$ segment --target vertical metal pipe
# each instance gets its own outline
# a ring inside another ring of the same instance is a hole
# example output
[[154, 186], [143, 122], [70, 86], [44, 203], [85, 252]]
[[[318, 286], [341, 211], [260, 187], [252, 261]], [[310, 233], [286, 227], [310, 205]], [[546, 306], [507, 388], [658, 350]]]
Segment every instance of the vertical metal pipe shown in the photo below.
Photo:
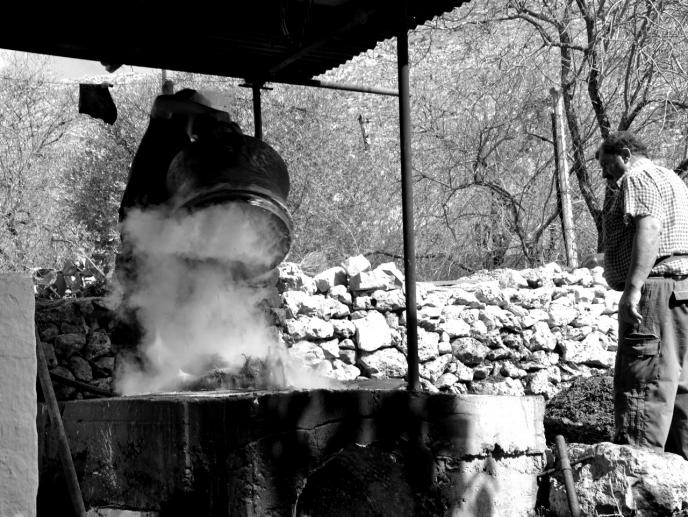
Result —
[[256, 84], [252, 84], [253, 100], [254, 126], [254, 133], [256, 139], [263, 140], [262, 119], [261, 92], [261, 84]]
[[419, 385], [418, 337], [417, 327], [415, 238], [414, 233], [412, 170], [410, 100], [408, 45], [408, 9], [407, 0], [402, 0], [400, 10], [400, 25], [397, 37], [398, 81], [399, 97], [400, 143], [402, 186], [402, 213], [403, 225], [405, 282], [406, 296], [408, 383], [408, 391], [418, 391]]
[[575, 484], [573, 478], [571, 465], [569, 461], [568, 454], [565, 441], [563, 435], [557, 435], [555, 438], [556, 445], [559, 458], [559, 463], [564, 479], [565, 486], [570, 512], [572, 517], [581, 517], [580, 509], [575, 489]]

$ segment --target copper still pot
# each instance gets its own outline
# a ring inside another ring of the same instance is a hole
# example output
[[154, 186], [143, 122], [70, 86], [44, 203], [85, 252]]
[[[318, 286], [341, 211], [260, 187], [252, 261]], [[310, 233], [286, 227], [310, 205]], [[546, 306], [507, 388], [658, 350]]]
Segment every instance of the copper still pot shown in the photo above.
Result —
[[[167, 187], [172, 197], [172, 212], [195, 211], [218, 204], [241, 203], [261, 233], [258, 237], [269, 243], [274, 259], [270, 262], [269, 269], [273, 268], [285, 258], [290, 248], [293, 223], [286, 205], [289, 188], [289, 177], [286, 165], [280, 155], [270, 146], [262, 141], [242, 133], [234, 126], [218, 122], [209, 127], [175, 156], [167, 172]], [[260, 270], [251, 274], [262, 274]]]

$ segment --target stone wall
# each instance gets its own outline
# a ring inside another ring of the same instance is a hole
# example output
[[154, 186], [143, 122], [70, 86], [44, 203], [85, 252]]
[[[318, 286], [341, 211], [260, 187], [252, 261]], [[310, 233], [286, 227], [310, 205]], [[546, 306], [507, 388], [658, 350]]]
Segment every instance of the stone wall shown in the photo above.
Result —
[[[495, 270], [460, 279], [454, 285], [417, 284], [420, 372], [423, 389], [458, 393], [540, 395], [548, 399], [576, 377], [600, 374], [613, 367], [616, 345], [618, 292], [610, 290], [602, 277], [602, 268], [566, 271], [555, 263], [531, 270]], [[361, 255], [312, 277], [304, 274], [295, 263], [280, 264], [275, 294], [268, 303], [275, 325], [291, 353], [319, 373], [342, 380], [365, 378], [403, 378], [407, 371], [403, 275], [392, 262], [373, 269]], [[35, 320], [53, 373], [106, 390], [110, 389], [118, 350], [127, 344], [111, 344], [114, 316], [100, 297], [38, 303]], [[59, 385], [58, 396], [64, 400], [94, 395], [73, 386]]]
[[110, 336], [115, 324], [114, 312], [107, 307], [102, 298], [77, 298], [49, 301], [37, 300], [35, 321], [38, 332], [54, 382], [56, 395], [59, 400], [78, 399], [97, 396], [92, 392], [54, 380], [56, 376], [88, 385], [105, 392], [112, 391], [112, 376], [115, 368], [116, 354], [111, 342]]
[[[460, 279], [453, 285], [417, 284], [420, 375], [423, 387], [429, 391], [447, 390], [457, 393], [541, 395], [548, 399], [574, 378], [602, 373], [613, 367], [617, 340], [617, 310], [620, 293], [609, 289], [602, 275], [602, 268], [567, 271], [553, 263], [539, 268], [521, 271], [495, 270]], [[354, 379], [360, 376], [378, 378], [402, 378], [407, 372], [406, 358], [405, 299], [402, 274], [392, 262], [373, 269], [364, 257], [359, 255], [310, 279], [293, 264], [281, 264], [278, 286], [285, 306], [273, 310], [291, 352], [322, 373], [341, 379]]]

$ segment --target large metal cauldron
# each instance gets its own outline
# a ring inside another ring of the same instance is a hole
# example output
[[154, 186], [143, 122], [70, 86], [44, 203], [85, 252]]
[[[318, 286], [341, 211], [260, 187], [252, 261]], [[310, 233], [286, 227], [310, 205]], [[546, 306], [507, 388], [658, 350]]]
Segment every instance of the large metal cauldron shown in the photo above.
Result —
[[286, 203], [289, 190], [289, 178], [286, 164], [275, 150], [263, 141], [246, 135], [226, 124], [217, 123], [200, 134], [196, 140], [188, 145], [173, 159], [167, 174], [167, 187], [172, 196], [173, 212], [193, 211], [220, 204], [239, 203], [255, 224], [250, 226], [260, 233], [256, 237], [269, 243], [273, 258], [269, 267], [273, 268], [286, 257], [291, 243], [292, 221]]

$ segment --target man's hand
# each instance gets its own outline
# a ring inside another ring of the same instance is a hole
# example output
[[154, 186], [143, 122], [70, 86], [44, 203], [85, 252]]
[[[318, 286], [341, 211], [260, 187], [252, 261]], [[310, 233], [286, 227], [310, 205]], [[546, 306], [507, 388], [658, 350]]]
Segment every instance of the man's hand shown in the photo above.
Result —
[[619, 301], [618, 314], [619, 319], [629, 324], [638, 324], [642, 322], [642, 317], [638, 310], [638, 305], [641, 297], [641, 293], [639, 289], [632, 287], [627, 287], [624, 291]]

